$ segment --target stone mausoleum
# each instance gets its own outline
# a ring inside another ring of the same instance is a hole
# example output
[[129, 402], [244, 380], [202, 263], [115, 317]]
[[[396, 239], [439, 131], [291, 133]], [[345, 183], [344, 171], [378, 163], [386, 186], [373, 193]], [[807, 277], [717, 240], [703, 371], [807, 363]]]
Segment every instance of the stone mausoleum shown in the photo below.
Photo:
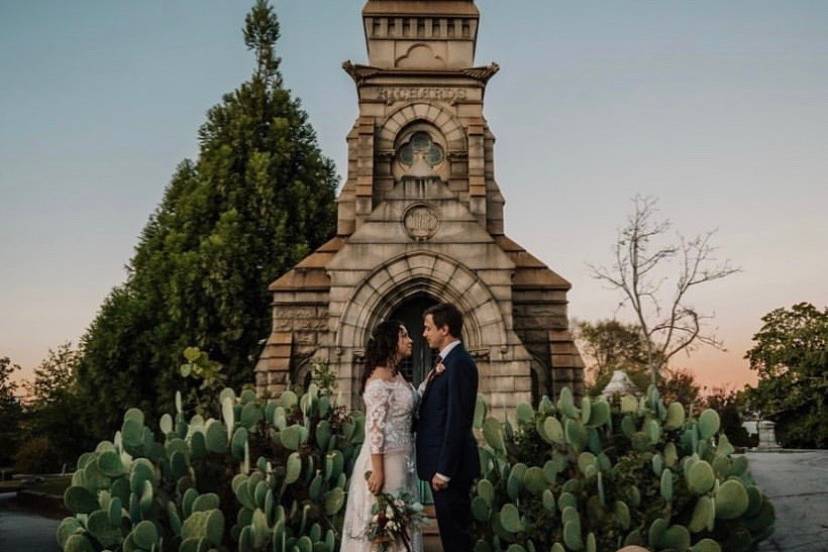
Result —
[[335, 369], [343, 399], [353, 406], [362, 405], [357, 393], [365, 345], [374, 325], [387, 318], [401, 319], [415, 338], [415, 355], [404, 370], [418, 384], [432, 366], [432, 353], [421, 338], [423, 310], [440, 300], [456, 303], [465, 315], [464, 341], [480, 369], [480, 390], [495, 411], [547, 394], [554, 395], [566, 384], [581, 392], [583, 376], [582, 362], [568, 329], [567, 296], [570, 284], [505, 234], [504, 199], [493, 172], [495, 138], [482, 114], [487, 83], [498, 72], [498, 65], [474, 66], [479, 14], [473, 0], [369, 0], [361, 11], [369, 64], [343, 63], [357, 88], [358, 119], [347, 136], [348, 154], [347, 180], [338, 198], [337, 235], [269, 286], [273, 296], [273, 327], [255, 370], [258, 389], [279, 392], [289, 382], [306, 381], [313, 360], [325, 360]]

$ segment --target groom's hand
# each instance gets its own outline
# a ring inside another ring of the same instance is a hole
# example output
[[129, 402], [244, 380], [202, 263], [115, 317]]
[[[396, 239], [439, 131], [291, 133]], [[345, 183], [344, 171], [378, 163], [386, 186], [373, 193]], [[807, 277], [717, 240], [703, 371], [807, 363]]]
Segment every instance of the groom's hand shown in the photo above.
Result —
[[432, 489], [436, 492], [444, 489], [448, 486], [448, 482], [447, 482], [435, 474], [432, 479], [431, 482]]

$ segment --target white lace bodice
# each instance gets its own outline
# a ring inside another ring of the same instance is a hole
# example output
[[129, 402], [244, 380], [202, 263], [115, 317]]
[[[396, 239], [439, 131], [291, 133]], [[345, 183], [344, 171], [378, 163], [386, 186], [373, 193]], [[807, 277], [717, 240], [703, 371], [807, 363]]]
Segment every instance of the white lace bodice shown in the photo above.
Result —
[[416, 411], [419, 395], [412, 385], [404, 379], [401, 375], [397, 375], [393, 380], [387, 381], [378, 378], [368, 381], [364, 393], [365, 413], [365, 439], [371, 453], [375, 454], [391, 452], [412, 448], [413, 444], [412, 427], [412, 417]]

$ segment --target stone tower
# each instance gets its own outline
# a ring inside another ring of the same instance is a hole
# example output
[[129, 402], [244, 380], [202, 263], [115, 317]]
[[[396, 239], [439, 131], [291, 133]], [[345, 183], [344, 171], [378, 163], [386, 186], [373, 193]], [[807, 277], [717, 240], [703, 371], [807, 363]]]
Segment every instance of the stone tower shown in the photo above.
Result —
[[[358, 89], [359, 115], [348, 136], [348, 176], [338, 199], [338, 234], [268, 287], [273, 294], [273, 329], [255, 370], [258, 389], [278, 392], [289, 382], [305, 381], [312, 359], [327, 361], [337, 372], [339, 389], [352, 406], [361, 405], [357, 390], [365, 343], [375, 325], [388, 317], [404, 321], [413, 337], [422, 335], [422, 310], [438, 301], [454, 302], [465, 313], [464, 343], [479, 364], [480, 390], [494, 409], [508, 408], [546, 393], [554, 396], [564, 384], [581, 392], [583, 365], [568, 329], [566, 294], [571, 285], [504, 234], [504, 199], [494, 177], [494, 137], [482, 113], [487, 82], [498, 71], [498, 65], [474, 66], [479, 14], [472, 0], [369, 0], [362, 11], [369, 65], [343, 64]], [[414, 357], [404, 368], [417, 384], [431, 366], [431, 353], [420, 339], [416, 340]]]

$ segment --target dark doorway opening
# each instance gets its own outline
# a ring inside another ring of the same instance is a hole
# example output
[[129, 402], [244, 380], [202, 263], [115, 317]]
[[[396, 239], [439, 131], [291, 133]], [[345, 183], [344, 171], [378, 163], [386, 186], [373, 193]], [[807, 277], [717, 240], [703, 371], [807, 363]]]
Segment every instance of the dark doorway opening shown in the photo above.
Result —
[[424, 293], [413, 296], [397, 307], [388, 318], [402, 322], [407, 329], [413, 341], [413, 348], [412, 357], [404, 361], [400, 368], [407, 379], [417, 387], [423, 381], [432, 367], [438, 351], [431, 351], [423, 337], [423, 312], [439, 302], [432, 297]]

